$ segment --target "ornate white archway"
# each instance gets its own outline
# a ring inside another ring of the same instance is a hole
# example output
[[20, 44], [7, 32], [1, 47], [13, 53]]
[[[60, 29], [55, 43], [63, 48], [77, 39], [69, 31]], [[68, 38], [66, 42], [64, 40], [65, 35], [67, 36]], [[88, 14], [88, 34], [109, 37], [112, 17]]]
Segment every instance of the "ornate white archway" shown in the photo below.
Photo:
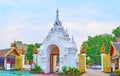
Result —
[[[49, 43], [45, 46], [46, 50], [45, 48], [46, 54], [46, 61], [47, 59], [45, 66], [46, 64], [46, 72], [48, 73], [53, 72], [60, 71], [62, 70], [62, 66], [65, 65], [61, 62], [63, 62], [62, 59], [64, 55], [63, 48], [61, 47], [63, 47], [59, 42], [59, 44], [54, 41], [50, 42], [47, 42]], [[50, 60], [50, 56], [54, 50], [52, 49], [58, 48], [59, 54], [59, 66], [58, 71], [56, 68], [56, 71], [53, 65], [53, 68], [54, 68], [53, 71], [51, 69], [52, 66], [50, 66], [55, 64], [52, 64]]]
[[59, 51], [59, 71], [61, 71], [63, 66], [67, 66], [74, 67], [78, 66], [76, 65], [77, 59], [77, 55], [76, 57], [77, 52], [77, 48], [73, 38], [72, 36], [72, 39], [70, 38], [68, 33], [67, 30], [65, 31], [63, 26], [62, 25], [61, 21], [59, 21], [59, 19], [58, 15], [59, 17], [58, 12], [57, 10], [56, 19], [56, 20], [54, 24], [54, 27], [52, 27], [45, 39], [43, 41], [41, 46], [39, 50], [38, 57], [38, 65], [41, 66], [41, 67], [45, 73], [49, 73], [51, 72], [50, 67], [50, 55], [54, 47], [58, 47]]
[[57, 46], [53, 44], [52, 44], [48, 46], [47, 51], [48, 52], [46, 52], [48, 57], [47, 58], [49, 62], [48, 61], [47, 65], [49, 68], [49, 72], [55, 72], [59, 70], [59, 59], [58, 58], [60, 54], [59, 53], [60, 50], [59, 50], [58, 46]]

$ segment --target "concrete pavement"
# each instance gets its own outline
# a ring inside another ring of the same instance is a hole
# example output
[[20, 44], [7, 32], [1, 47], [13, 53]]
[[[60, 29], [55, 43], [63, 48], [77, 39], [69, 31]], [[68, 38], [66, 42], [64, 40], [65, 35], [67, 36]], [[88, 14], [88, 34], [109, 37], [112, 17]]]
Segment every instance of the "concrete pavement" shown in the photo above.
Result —
[[87, 69], [87, 72], [81, 75], [82, 76], [110, 76], [110, 74], [102, 72], [101, 69]]

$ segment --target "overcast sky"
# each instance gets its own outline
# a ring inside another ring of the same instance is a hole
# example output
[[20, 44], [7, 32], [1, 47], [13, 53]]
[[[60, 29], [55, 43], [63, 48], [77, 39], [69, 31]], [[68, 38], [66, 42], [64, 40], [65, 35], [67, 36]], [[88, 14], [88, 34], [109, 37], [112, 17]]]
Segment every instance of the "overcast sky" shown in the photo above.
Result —
[[48, 32], [54, 24], [56, 16], [56, 9], [58, 6], [59, 10], [59, 14], [60, 20], [61, 20], [64, 27], [65, 28], [67, 28], [70, 35], [70, 37], [74, 36], [75, 41], [79, 50], [80, 46], [80, 44], [87, 39], [88, 36], [93, 36], [106, 33], [111, 33], [113, 29], [120, 25], [120, 0], [0, 0], [0, 49], [8, 48], [10, 47], [10, 43], [14, 41], [15, 38], [16, 42], [18, 40], [22, 41], [24, 43], [41, 43], [46, 36], [47, 36]]

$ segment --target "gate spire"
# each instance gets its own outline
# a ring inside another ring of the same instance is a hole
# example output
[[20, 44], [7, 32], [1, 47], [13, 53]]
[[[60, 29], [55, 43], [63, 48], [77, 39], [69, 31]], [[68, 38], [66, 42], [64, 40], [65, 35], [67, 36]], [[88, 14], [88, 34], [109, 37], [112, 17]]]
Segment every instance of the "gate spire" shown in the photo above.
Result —
[[57, 7], [56, 14], [56, 18], [55, 25], [60, 25], [59, 16], [59, 11]]

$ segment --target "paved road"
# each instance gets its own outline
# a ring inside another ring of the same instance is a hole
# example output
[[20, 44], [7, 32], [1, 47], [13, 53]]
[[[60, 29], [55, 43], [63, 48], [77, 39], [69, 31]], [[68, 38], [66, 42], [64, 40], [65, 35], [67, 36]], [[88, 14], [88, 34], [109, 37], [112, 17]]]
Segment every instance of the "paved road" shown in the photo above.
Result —
[[34, 76], [56, 76], [58, 75], [50, 74], [38, 74], [36, 75]]
[[110, 74], [102, 72], [101, 73], [101, 69], [87, 69], [87, 72], [81, 75], [82, 76], [110, 76]]

